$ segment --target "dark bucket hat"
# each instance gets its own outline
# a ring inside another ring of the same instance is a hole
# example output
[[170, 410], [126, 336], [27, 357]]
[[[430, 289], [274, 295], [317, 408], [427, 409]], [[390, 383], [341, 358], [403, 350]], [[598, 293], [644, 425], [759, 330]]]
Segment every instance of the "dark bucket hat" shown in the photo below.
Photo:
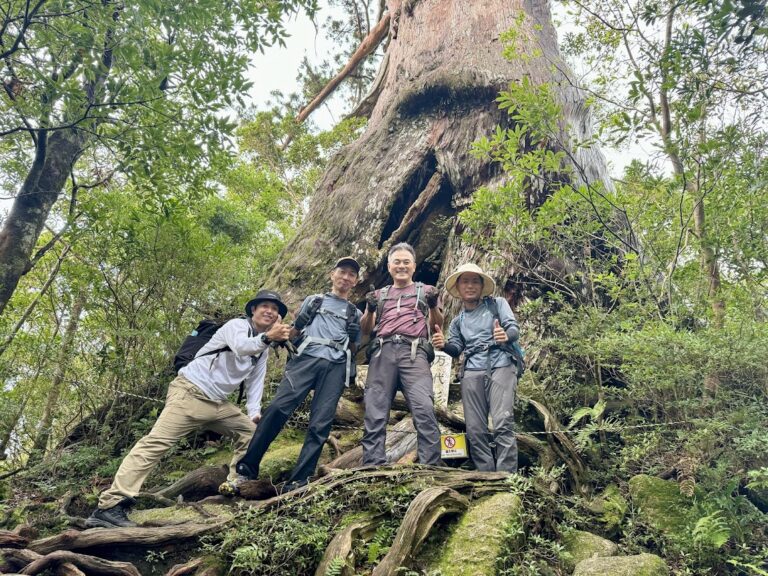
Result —
[[245, 313], [249, 318], [252, 314], [252, 308], [262, 302], [268, 301], [273, 302], [278, 306], [279, 313], [281, 317], [285, 317], [288, 311], [287, 307], [283, 302], [280, 295], [276, 292], [268, 290], [260, 290], [255, 297], [248, 302], [245, 306]]

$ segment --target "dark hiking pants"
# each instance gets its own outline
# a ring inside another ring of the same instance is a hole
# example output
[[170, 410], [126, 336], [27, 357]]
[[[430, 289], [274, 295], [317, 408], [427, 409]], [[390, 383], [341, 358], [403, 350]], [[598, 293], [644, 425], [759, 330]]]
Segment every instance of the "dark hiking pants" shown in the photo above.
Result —
[[[514, 408], [517, 379], [516, 366], [505, 366], [493, 370], [490, 381], [486, 378], [486, 370], [476, 370], [466, 371], [461, 383], [462, 401], [471, 458], [476, 468], [482, 471], [495, 471], [516, 472], [518, 467], [518, 451], [514, 428]], [[495, 461], [491, 448], [491, 437], [496, 446], [496, 454]], [[488, 420], [490, 415], [494, 434], [489, 433]]]
[[258, 476], [260, 464], [268, 448], [298, 406], [304, 401], [310, 390], [314, 390], [314, 395], [311, 403], [309, 423], [304, 442], [297, 462], [292, 472], [289, 482], [304, 482], [314, 473], [324, 445], [330, 433], [337, 405], [345, 386], [345, 363], [333, 363], [326, 359], [303, 355], [293, 358], [286, 366], [285, 375], [278, 388], [275, 397], [266, 409], [259, 423], [245, 455], [237, 464], [237, 472], [254, 479]]
[[418, 459], [421, 464], [440, 465], [440, 434], [434, 409], [432, 376], [426, 354], [423, 350], [418, 349], [414, 360], [411, 359], [411, 344], [405, 341], [399, 342], [392, 341], [383, 343], [380, 354], [373, 355], [370, 361], [365, 390], [365, 416], [364, 420], [365, 432], [362, 440], [364, 465], [381, 465], [386, 463], [385, 443], [386, 439], [386, 431], [391, 405], [399, 385], [404, 395], [413, 418], [418, 440]]

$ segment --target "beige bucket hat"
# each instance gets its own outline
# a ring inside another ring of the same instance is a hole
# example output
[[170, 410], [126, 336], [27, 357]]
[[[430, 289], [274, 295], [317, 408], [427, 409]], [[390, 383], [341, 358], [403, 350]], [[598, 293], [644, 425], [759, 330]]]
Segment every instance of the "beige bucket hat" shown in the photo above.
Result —
[[456, 284], [460, 276], [464, 273], [474, 273], [479, 275], [483, 280], [483, 285], [482, 296], [487, 296], [492, 294], [495, 290], [495, 281], [478, 266], [472, 263], [468, 263], [460, 266], [446, 279], [445, 288], [448, 293], [457, 298], [461, 298], [456, 288]]

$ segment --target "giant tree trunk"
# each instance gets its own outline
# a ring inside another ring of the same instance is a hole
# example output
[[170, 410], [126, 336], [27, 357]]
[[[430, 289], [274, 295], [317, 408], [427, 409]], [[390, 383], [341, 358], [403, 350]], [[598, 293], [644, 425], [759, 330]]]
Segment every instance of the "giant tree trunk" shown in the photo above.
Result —
[[[567, 69], [560, 60], [548, 5], [546, 0], [409, 0], [402, 3], [392, 0], [387, 3], [393, 18], [384, 81], [365, 133], [333, 159], [311, 202], [311, 210], [295, 239], [285, 249], [273, 279], [294, 302], [312, 286], [324, 286], [331, 263], [342, 254], [353, 254], [363, 266], [357, 297], [371, 284], [382, 285], [387, 280], [386, 252], [395, 242], [408, 241], [416, 247], [418, 280], [436, 283], [458, 264], [470, 260], [489, 266], [503, 288], [510, 273], [509, 264], [490, 261], [490, 255], [476, 254], [474, 246], [462, 238], [457, 214], [470, 203], [473, 192], [480, 186], [498, 187], [505, 176], [496, 165], [470, 155], [471, 144], [481, 136], [490, 135], [497, 125], [508, 125], [508, 115], [493, 103], [499, 92], [527, 75], [534, 86], [551, 82], [567, 121], [578, 137], [589, 133], [591, 128], [581, 93], [561, 75]], [[532, 55], [539, 50], [542, 56], [510, 62], [503, 58], [499, 35], [515, 25], [522, 11], [525, 16], [517, 52]], [[605, 167], [601, 155], [582, 150], [575, 155], [591, 181], [604, 180]], [[543, 201], [546, 191], [526, 191], [534, 205]]]

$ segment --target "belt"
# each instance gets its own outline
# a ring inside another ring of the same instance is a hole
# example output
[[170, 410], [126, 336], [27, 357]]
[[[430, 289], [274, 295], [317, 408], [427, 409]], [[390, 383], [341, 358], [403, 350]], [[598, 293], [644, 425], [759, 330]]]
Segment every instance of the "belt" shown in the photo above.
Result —
[[375, 338], [379, 345], [379, 349], [375, 356], [376, 358], [381, 354], [383, 345], [390, 342], [398, 344], [409, 344], [411, 348], [410, 358], [412, 362], [415, 361], [417, 351], [420, 343], [424, 339], [420, 337], [409, 337], [398, 334], [394, 334], [386, 337]]
[[349, 386], [349, 382], [351, 373], [352, 355], [348, 345], [349, 343], [349, 337], [347, 336], [343, 342], [339, 342], [323, 338], [307, 336], [298, 348], [295, 356], [300, 356], [306, 347], [311, 343], [325, 345], [335, 349], [343, 353], [346, 357], [345, 374], [345, 386]]

